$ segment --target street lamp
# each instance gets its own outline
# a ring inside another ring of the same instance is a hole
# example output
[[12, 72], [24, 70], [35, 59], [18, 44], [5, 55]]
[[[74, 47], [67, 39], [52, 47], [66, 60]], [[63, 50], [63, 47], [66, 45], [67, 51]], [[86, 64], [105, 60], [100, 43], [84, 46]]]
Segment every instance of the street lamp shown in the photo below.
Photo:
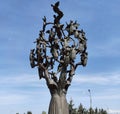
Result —
[[92, 114], [91, 110], [92, 108], [92, 102], [91, 91], [92, 90], [88, 89], [90, 100], [90, 114]]

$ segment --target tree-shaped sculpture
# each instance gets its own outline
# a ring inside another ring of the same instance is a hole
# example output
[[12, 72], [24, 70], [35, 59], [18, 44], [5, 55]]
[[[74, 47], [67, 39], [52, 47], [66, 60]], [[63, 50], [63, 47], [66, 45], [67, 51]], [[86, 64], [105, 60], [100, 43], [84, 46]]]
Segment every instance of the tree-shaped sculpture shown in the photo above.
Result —
[[59, 8], [59, 2], [56, 2], [54, 5], [52, 4], [53, 11], [57, 14], [53, 16], [54, 21], [52, 22], [47, 22], [47, 20], [45, 16], [44, 15], [43, 21], [43, 25], [42, 29], [39, 34], [39, 36], [34, 43], [36, 43], [36, 49], [32, 49], [30, 53], [30, 63], [32, 68], [36, 67], [37, 65], [38, 69], [39, 79], [45, 79], [48, 87], [50, 91], [51, 97], [48, 114], [69, 114], [67, 101], [66, 99], [66, 95], [68, 88], [70, 85], [73, 77], [75, 73], [75, 71], [79, 65], [86, 66], [87, 62], [87, 57], [88, 53], [86, 51], [87, 48], [86, 43], [87, 40], [85, 36], [85, 32], [81, 29], [82, 30], [78, 30], [79, 25], [76, 20], [75, 22], [71, 20], [70, 22], [65, 24], [65, 25], [60, 23], [61, 18], [63, 17], [63, 13]]

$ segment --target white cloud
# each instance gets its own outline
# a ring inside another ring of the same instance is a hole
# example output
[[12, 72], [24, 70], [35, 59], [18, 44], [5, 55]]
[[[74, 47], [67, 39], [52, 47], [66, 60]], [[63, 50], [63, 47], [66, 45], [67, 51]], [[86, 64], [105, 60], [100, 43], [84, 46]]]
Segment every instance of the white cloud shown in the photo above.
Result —
[[[33, 75], [25, 74], [21, 74], [19, 75], [7, 76], [3, 76], [1, 77], [0, 86], [1, 89], [0, 94], [0, 103], [1, 107], [3, 105], [9, 105], [16, 104], [14, 105], [22, 104], [26, 104], [30, 103], [30, 104], [35, 102], [39, 102], [38, 98], [39, 100], [41, 96], [43, 96], [49, 98], [48, 96], [50, 95], [47, 90], [46, 87], [47, 87], [44, 80], [40, 80]], [[44, 102], [45, 102], [49, 99], [45, 99]], [[41, 90], [43, 91], [40, 91]]]
[[120, 114], [120, 110], [118, 110], [108, 109], [108, 114]]
[[88, 83], [92, 84], [105, 85], [111, 84], [112, 85], [116, 85], [120, 84], [120, 73], [118, 72], [113, 72], [109, 73], [104, 73], [90, 74], [81, 75], [83, 74], [79, 75], [77, 75], [74, 77], [74, 81], [77, 83]]
[[98, 56], [96, 57], [100, 56], [99, 57], [103, 56], [107, 56], [112, 57], [120, 56], [119, 50], [120, 50], [119, 46], [120, 44], [120, 38], [117, 38], [117, 35], [115, 39], [115, 35], [113, 38], [109, 38], [103, 42], [99, 42], [98, 44], [97, 41], [95, 45], [94, 43], [94, 46], [89, 47], [90, 51], [90, 53], [89, 51], [90, 56]]
[[29, 85], [35, 87], [44, 87], [43, 82], [45, 81], [41, 80], [38, 80], [40, 79], [36, 76], [28, 74], [21, 74], [17, 75], [7, 76], [2, 76], [1, 79], [0, 85], [3, 86], [7, 86], [5, 85], [10, 86], [18, 86]]
[[[0, 93], [1, 94], [0, 99], [1, 102], [0, 105], [10, 105], [11, 103], [16, 104], [18, 104], [36, 102], [36, 101], [32, 99], [36, 98], [34, 99], [40, 99], [42, 104], [44, 102], [48, 103], [50, 99], [50, 95], [48, 90], [47, 88], [43, 89], [43, 87], [46, 87], [45, 81], [37, 79], [39, 78], [33, 75], [25, 74], [20, 74], [22, 75], [6, 77], [5, 76], [1, 77], [0, 87], [1, 86], [5, 87], [4, 86], [6, 83], [9, 88], [9, 86], [12, 86], [9, 91], [8, 87], [7, 89], [5, 91], [3, 87], [2, 91]], [[87, 74], [75, 75], [71, 86], [68, 91], [68, 97], [70, 97], [72, 96], [77, 104], [79, 104], [81, 101], [86, 103], [87, 105], [89, 100], [88, 88], [84, 88], [84, 85], [93, 85], [95, 86], [93, 87], [97, 89], [98, 86], [102, 86], [111, 85], [115, 85], [115, 86], [120, 84], [120, 73], [118, 72], [112, 72], [110, 73], [105, 73], [91, 74]], [[112, 101], [113, 100], [117, 102], [120, 98], [120, 93], [118, 92], [118, 88], [110, 88], [107, 86], [107, 89], [104, 91], [99, 90], [99, 92], [95, 90], [92, 91], [92, 96], [93, 100], [97, 102], [103, 101]], [[20, 85], [21, 86], [27, 87], [30, 86], [30, 89], [25, 89], [23, 88], [19, 90]], [[78, 85], [76, 87], [76, 84], [80, 84], [83, 85], [82, 88]], [[41, 97], [42, 96], [47, 99], [42, 100]], [[39, 91], [41, 87], [42, 87], [42, 91]], [[32, 88], [32, 87], [34, 87], [33, 91]], [[14, 87], [18, 87], [14, 89]], [[90, 86], [86, 86], [88, 87]], [[92, 88], [90, 89], [92, 90]], [[84, 100], [81, 100], [82, 99]]]
[[1, 100], [0, 105], [6, 105], [17, 104], [24, 103], [26, 101], [27, 97], [28, 96], [15, 94], [8, 94], [10, 93], [2, 95], [0, 97], [0, 102]]
[[93, 97], [94, 101], [99, 100], [116, 100], [120, 99], [120, 94], [110, 93], [108, 94], [107, 92], [103, 92], [105, 93], [101, 93], [105, 95], [98, 95]]

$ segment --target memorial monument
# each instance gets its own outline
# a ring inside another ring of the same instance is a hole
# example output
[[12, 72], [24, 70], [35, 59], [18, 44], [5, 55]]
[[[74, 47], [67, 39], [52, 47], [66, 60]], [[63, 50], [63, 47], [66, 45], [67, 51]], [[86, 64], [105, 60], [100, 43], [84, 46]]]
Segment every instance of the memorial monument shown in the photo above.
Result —
[[32, 68], [37, 67], [38, 71], [39, 79], [45, 79], [46, 81], [46, 85], [47, 85], [51, 95], [51, 101], [50, 101], [48, 114], [69, 114], [68, 104], [66, 99], [66, 95], [69, 87], [71, 84], [71, 82], [74, 77], [76, 69], [81, 65], [85, 67], [87, 63], [87, 59], [88, 55], [87, 51], [87, 40], [85, 36], [85, 32], [81, 28], [79, 31], [79, 24], [75, 21], [70, 20], [70, 22], [65, 24], [61, 24], [60, 21], [63, 16], [64, 16], [63, 12], [59, 9], [59, 1], [54, 4], [50, 4], [55, 14], [54, 16], [53, 14], [53, 22], [49, 22], [45, 16], [43, 18], [43, 24], [42, 28], [39, 33], [39, 36], [34, 43], [35, 43], [36, 47], [35, 49], [31, 49], [30, 54], [30, 64]]

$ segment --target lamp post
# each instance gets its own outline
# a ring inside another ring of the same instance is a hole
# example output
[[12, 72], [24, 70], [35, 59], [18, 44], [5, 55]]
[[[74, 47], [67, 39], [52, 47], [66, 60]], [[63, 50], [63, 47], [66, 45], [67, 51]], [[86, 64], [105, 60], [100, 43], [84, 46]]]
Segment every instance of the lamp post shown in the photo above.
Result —
[[91, 91], [92, 90], [88, 89], [90, 100], [90, 114], [92, 114], [91, 110], [92, 108], [92, 102]]

